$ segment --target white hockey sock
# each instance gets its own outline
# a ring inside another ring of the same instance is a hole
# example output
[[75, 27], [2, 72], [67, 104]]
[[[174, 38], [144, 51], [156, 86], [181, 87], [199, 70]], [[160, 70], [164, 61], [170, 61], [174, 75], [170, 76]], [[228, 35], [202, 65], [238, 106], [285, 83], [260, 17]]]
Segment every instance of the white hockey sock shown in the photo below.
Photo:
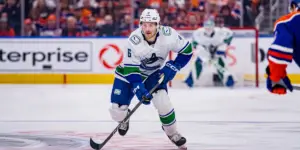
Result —
[[[160, 119], [163, 125], [164, 130], [167, 135], [170, 136], [175, 135], [173, 134], [177, 133], [177, 124], [175, 116], [175, 112], [174, 111], [169, 115], [171, 116], [164, 116], [160, 115]], [[170, 122], [169, 124], [165, 124], [168, 122]]]
[[158, 93], [153, 94], [153, 98], [152, 101], [159, 114], [160, 120], [167, 135], [169, 135], [169, 136], [174, 134], [177, 133], [177, 129], [175, 113], [174, 109], [171, 103], [166, 91], [164, 90], [160, 90], [156, 92]]
[[126, 116], [128, 112], [128, 105], [123, 105], [119, 107], [119, 105], [115, 103], [112, 103], [112, 107], [109, 110], [110, 113], [113, 120], [119, 122], [123, 120]]

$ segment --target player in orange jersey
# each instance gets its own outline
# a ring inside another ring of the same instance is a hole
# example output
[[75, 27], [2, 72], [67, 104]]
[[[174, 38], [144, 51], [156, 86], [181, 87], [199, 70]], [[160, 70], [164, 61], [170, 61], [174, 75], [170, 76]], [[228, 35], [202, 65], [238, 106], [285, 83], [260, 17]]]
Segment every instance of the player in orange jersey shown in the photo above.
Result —
[[299, 26], [300, 22], [300, 0], [291, 0], [290, 7], [290, 14], [283, 16], [276, 21], [274, 28], [275, 39], [268, 51], [268, 60], [269, 64], [266, 70], [268, 76], [266, 82], [267, 88], [271, 93], [280, 94], [286, 94], [286, 90], [293, 91], [293, 87], [289, 78], [286, 71], [287, 65], [294, 60], [297, 65], [300, 66], [300, 30]]

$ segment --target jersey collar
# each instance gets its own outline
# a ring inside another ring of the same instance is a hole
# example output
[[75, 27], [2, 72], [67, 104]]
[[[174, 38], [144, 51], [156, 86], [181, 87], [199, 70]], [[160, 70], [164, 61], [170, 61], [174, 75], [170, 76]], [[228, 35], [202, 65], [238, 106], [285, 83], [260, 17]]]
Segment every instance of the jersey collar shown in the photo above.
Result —
[[215, 30], [213, 30], [213, 32], [209, 35], [205, 33], [206, 36], [213, 37], [215, 34]]

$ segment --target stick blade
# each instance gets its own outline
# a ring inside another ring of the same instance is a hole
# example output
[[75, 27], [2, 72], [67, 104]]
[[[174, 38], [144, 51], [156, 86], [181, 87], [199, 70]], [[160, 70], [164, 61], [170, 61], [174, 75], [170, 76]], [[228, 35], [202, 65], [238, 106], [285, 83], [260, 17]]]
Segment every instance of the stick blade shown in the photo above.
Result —
[[300, 86], [294, 86], [292, 87], [296, 90], [300, 90]]
[[100, 144], [99, 144], [95, 142], [94, 142], [92, 138], [90, 138], [90, 145], [93, 149], [98, 150], [100, 150]]

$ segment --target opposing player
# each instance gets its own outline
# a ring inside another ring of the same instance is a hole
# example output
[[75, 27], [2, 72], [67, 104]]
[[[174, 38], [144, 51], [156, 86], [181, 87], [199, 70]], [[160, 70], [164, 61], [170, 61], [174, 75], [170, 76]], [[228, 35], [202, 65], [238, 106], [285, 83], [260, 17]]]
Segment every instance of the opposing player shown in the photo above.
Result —
[[[111, 101], [112, 105], [109, 111], [112, 117], [112, 119], [118, 122], [122, 121], [130, 111], [128, 108], [134, 95], [136, 95], [139, 100], [142, 100], [142, 97], [146, 97], [148, 101], [144, 101], [144, 104], [150, 104], [151, 101], [157, 110], [164, 131], [171, 141], [178, 147], [185, 147], [186, 139], [177, 131], [175, 112], [167, 93], [167, 85], [168, 81], [172, 80], [178, 71], [186, 65], [192, 56], [192, 48], [191, 44], [177, 33], [173, 28], [160, 25], [160, 17], [158, 13], [155, 9], [145, 9], [140, 16], [140, 27], [131, 33], [129, 37], [124, 58], [122, 64], [116, 68], [115, 74], [115, 78], [111, 95]], [[160, 73], [165, 75], [164, 80], [160, 87], [151, 95], [149, 91], [158, 81]], [[124, 136], [129, 129], [129, 121], [123, 124], [122, 124], [118, 131], [120, 135]], [[179, 53], [175, 60], [168, 61], [164, 64], [170, 50]]]
[[215, 27], [213, 20], [206, 20], [203, 27], [198, 29], [193, 33], [193, 46], [195, 50], [195, 56], [196, 56], [191, 65], [189, 75], [185, 78], [185, 82], [190, 88], [199, 84], [209, 86], [209, 85], [220, 86], [224, 86], [230, 87], [234, 86], [235, 81], [233, 75], [229, 72], [227, 68], [226, 53], [226, 49], [228, 45], [230, 45], [231, 41], [233, 37], [233, 32], [229, 29], [225, 27]]
[[300, 22], [300, 0], [291, 0], [290, 7], [290, 13], [282, 17], [277, 20], [274, 27], [275, 39], [270, 47], [268, 51], [268, 60], [269, 64], [266, 70], [268, 75], [266, 82], [267, 88], [270, 92], [277, 94], [286, 94], [287, 89], [292, 92], [293, 91], [293, 87], [289, 78], [286, 71], [287, 65], [294, 60], [297, 65], [300, 66], [300, 30], [299, 26]]

